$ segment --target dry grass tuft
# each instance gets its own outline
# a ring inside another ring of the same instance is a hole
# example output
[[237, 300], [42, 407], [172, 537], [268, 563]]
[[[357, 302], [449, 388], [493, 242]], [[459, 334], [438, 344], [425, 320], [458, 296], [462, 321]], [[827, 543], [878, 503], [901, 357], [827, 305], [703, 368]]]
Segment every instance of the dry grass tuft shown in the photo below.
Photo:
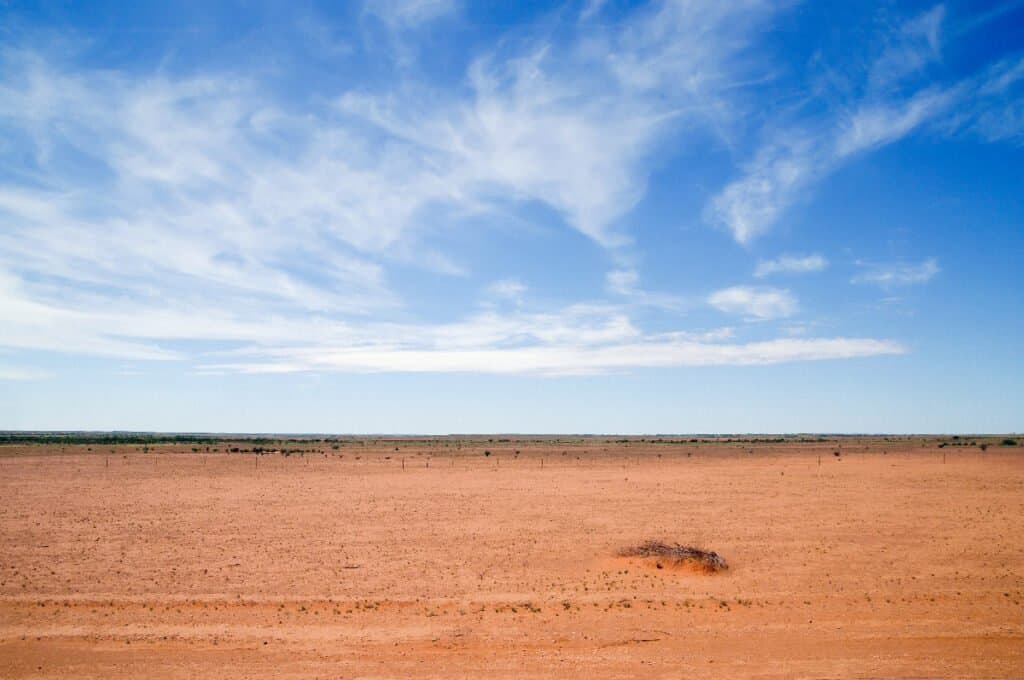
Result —
[[657, 560], [658, 569], [664, 566], [679, 567], [694, 567], [707, 573], [714, 573], [729, 569], [724, 559], [715, 552], [677, 544], [672, 545], [658, 541], [649, 540], [641, 544], [625, 548], [618, 552], [618, 556], [625, 557], [652, 558]]

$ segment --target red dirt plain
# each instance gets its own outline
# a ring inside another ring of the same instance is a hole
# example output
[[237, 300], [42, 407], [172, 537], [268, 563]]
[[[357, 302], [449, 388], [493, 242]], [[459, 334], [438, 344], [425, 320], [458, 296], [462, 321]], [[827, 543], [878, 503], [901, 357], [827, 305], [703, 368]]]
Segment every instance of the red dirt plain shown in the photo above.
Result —
[[[833, 438], [824, 442], [681, 442], [554, 438], [502, 441], [445, 438], [288, 443], [292, 456], [225, 453], [225, 444], [149, 446], [0, 446], [0, 677], [589, 677], [1024, 677], [1024, 448], [939, 446], [936, 438]], [[717, 550], [731, 568], [716, 575], [614, 557], [618, 550], [650, 538]]]

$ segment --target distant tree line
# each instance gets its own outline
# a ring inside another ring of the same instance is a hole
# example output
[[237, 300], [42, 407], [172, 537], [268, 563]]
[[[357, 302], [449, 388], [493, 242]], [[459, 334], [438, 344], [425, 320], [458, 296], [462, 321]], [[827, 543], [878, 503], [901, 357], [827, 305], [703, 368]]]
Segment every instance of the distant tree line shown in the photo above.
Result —
[[119, 433], [0, 433], [0, 444], [11, 443], [36, 444], [59, 444], [74, 445], [83, 444], [92, 445], [184, 443], [206, 443], [226, 441], [222, 438], [192, 435], [174, 435]]

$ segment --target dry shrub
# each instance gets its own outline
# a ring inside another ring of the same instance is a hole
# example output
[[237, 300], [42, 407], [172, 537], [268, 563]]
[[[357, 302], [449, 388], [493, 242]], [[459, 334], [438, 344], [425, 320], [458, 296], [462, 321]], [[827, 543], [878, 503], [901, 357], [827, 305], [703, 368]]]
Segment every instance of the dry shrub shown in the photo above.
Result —
[[707, 573], [713, 573], [729, 569], [724, 559], [715, 552], [678, 544], [671, 545], [663, 542], [650, 540], [641, 544], [625, 548], [619, 551], [618, 555], [622, 557], [655, 558], [658, 562], [658, 568], [662, 567], [663, 563], [673, 567], [693, 567]]

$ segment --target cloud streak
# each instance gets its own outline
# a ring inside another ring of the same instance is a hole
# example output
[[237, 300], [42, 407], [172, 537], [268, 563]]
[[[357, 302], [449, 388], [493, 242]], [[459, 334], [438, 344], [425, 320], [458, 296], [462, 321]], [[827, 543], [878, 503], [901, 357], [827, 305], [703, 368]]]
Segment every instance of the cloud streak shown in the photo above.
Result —
[[824, 271], [828, 266], [828, 260], [821, 255], [816, 255], [801, 256], [783, 255], [775, 259], [759, 261], [753, 276], [760, 278], [779, 273], [786, 273], [799, 274]]
[[736, 286], [714, 292], [708, 298], [708, 303], [713, 307], [725, 313], [740, 314], [754, 320], [769, 320], [790, 317], [798, 311], [799, 305], [795, 297], [787, 290], [764, 287]]
[[741, 175], [710, 198], [705, 210], [705, 220], [727, 230], [737, 242], [746, 246], [773, 229], [792, 206], [808, 199], [817, 183], [858, 157], [925, 130], [936, 135], [971, 134], [987, 142], [1024, 140], [1024, 93], [1016, 85], [1024, 74], [1024, 60], [1011, 57], [954, 82], [944, 82], [926, 73], [941, 57], [941, 27], [945, 12], [941, 4], [895, 28], [883, 38], [881, 51], [871, 60], [866, 74], [849, 76], [847, 88], [853, 91], [834, 102], [824, 99], [805, 106], [814, 113], [773, 119], [765, 126], [762, 143], [753, 156], [741, 165]]
[[[43, 305], [21, 297], [17, 286], [0, 287], [0, 318], [9, 332], [0, 337], [0, 346], [126, 359], [186, 362], [200, 372], [236, 372], [357, 371], [521, 373], [551, 375], [598, 373], [643, 368], [716, 365], [747, 365], [902, 354], [907, 349], [895, 341], [847, 337], [753, 342], [736, 342], [732, 328], [703, 333], [644, 333], [632, 321], [625, 306], [602, 304], [578, 304], [550, 311], [484, 311], [452, 323], [394, 323], [373, 320], [351, 324], [316, 315], [300, 318], [242, 315], [207, 306], [168, 306], [157, 308], [129, 303], [113, 309], [105, 299], [78, 298], [73, 309], [54, 304]], [[763, 319], [789, 314], [795, 304], [783, 292], [759, 290], [745, 298], [734, 290], [716, 297], [724, 308]], [[189, 349], [195, 342], [231, 349]]]
[[553, 376], [597, 374], [643, 368], [663, 368], [709, 366], [751, 366], [803, 361], [815, 361], [904, 354], [907, 349], [899, 343], [870, 339], [841, 338], [785, 339], [747, 343], [715, 343], [652, 339], [647, 341], [590, 347], [566, 346], [467, 349], [456, 351], [442, 349], [356, 348], [310, 352], [291, 349], [275, 350], [266, 360], [255, 362], [231, 362], [207, 366], [210, 371], [226, 370], [253, 373], [280, 373], [313, 371], [376, 372], [457, 372], [510, 374], [521, 373]]
[[878, 286], [882, 288], [889, 288], [927, 283], [933, 279], [941, 270], [935, 258], [929, 258], [917, 264], [900, 262], [894, 263], [857, 263], [866, 270], [852, 278], [851, 282], [857, 284], [869, 284]]
[[512, 54], [499, 51], [476, 58], [467, 69], [468, 95], [454, 100], [415, 84], [404, 91], [348, 92], [336, 99], [338, 110], [375, 126], [385, 136], [384, 147], [437, 169], [452, 196], [471, 197], [477, 209], [497, 195], [546, 204], [556, 210], [570, 226], [607, 248], [618, 248], [630, 242], [615, 224], [643, 197], [650, 160], [657, 152], [657, 142], [681, 130], [728, 124], [735, 108], [730, 91], [749, 69], [737, 56], [752, 43], [752, 33], [771, 19], [775, 10], [770, 3], [748, 0], [740, 3], [664, 2], [635, 11], [619, 27], [558, 44], [543, 37], [526, 39]]

